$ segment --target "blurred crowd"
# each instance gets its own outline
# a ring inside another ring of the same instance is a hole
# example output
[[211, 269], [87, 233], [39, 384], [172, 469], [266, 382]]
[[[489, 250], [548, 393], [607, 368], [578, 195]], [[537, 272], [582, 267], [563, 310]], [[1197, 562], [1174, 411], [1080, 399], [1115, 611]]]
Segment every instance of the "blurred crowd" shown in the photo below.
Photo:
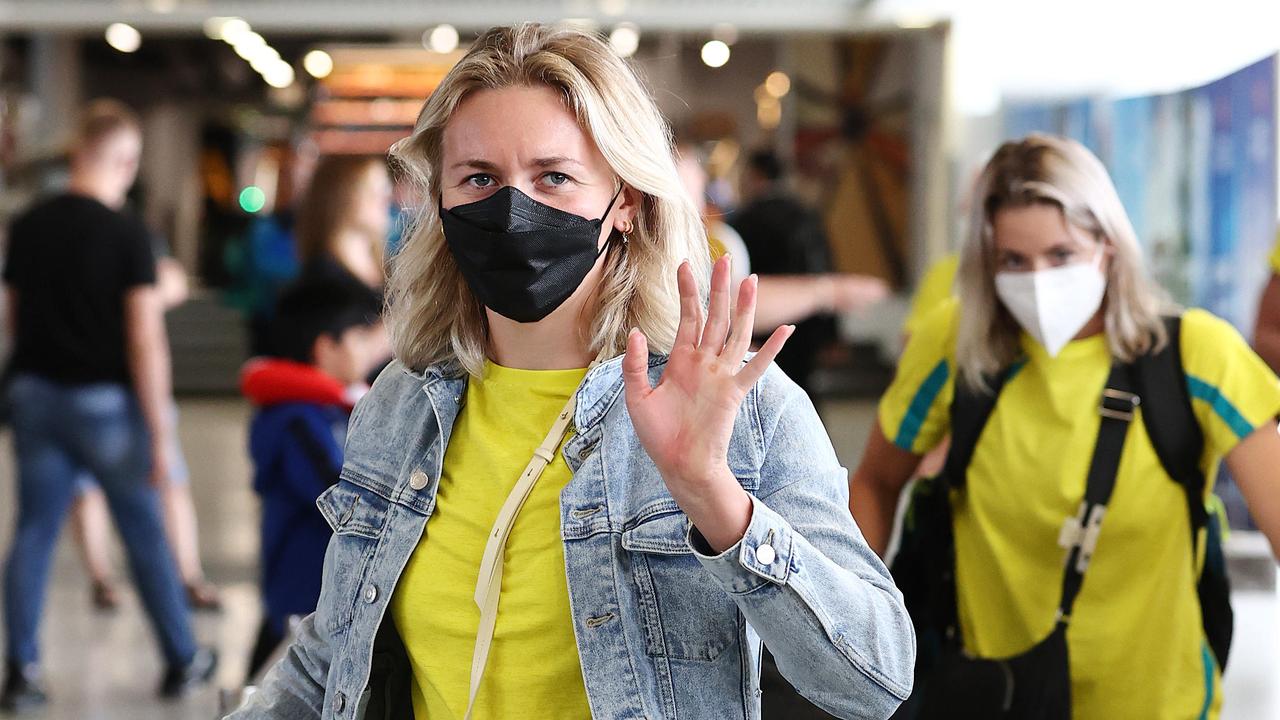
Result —
[[[1142, 248], [1104, 166], [1079, 143], [1037, 134], [1001, 144], [969, 187], [963, 244], [923, 275], [902, 333], [905, 346], [858, 465], [786, 504], [802, 478], [767, 477], [767, 468], [820, 475], [830, 444], [812, 410], [819, 374], [841, 344], [839, 318], [871, 312], [891, 291], [881, 279], [836, 271], [824, 217], [795, 193], [786, 161], [768, 148], [744, 153], [735, 193], [710, 192], [704, 146], [685, 141], [651, 149], [685, 194], [678, 200], [622, 177], [604, 215], [582, 217], [476, 159], [460, 184], [415, 186], [403, 158], [327, 154], [291, 170], [294, 200], [249, 224], [233, 284], [250, 343], [239, 386], [254, 412], [246, 438], [260, 508], [261, 619], [244, 683], [264, 688], [243, 717], [286, 717], [299, 677], [322, 684], [318, 701], [342, 718], [350, 670], [337, 666], [339, 631], [302, 618], [339, 606], [351, 633], [363, 631], [359, 603], [389, 608], [409, 670], [401, 704], [468, 715], [478, 696], [498, 708], [514, 668], [485, 655], [505, 641], [463, 587], [470, 631], [453, 666], [442, 667], [407, 623], [427, 613], [376, 579], [372, 539], [405, 544], [405, 582], [427, 593], [432, 527], [476, 541], [445, 552], [482, 554], [491, 522], [504, 543], [524, 498], [507, 514], [505, 484], [484, 517], [459, 524], [457, 468], [506, 467], [504, 458], [442, 455], [443, 470], [401, 467], [404, 484], [378, 489], [379, 478], [350, 479], [346, 453], [437, 438], [400, 415], [411, 399], [390, 394], [401, 370], [433, 382], [403, 349], [450, 357], [468, 338], [459, 325], [419, 344], [383, 312], [412, 293], [442, 320], [476, 311], [512, 358], [542, 340], [485, 299], [484, 291], [541, 303], [537, 281], [520, 281], [576, 251], [587, 260], [580, 275], [557, 269], [565, 300], [606, 267], [686, 300], [664, 341], [629, 309], [620, 339], [598, 326], [565, 388], [503, 386], [506, 369], [491, 346], [484, 372], [452, 400], [466, 448], [502, 445], [503, 422], [519, 437], [522, 418], [563, 420], [537, 472], [571, 498], [571, 473], [558, 450], [588, 434], [571, 400], [610, 357], [670, 356], [673, 375], [688, 332], [703, 337], [693, 369], [739, 347], [731, 373], [752, 373], [752, 356], [774, 361], [797, 390], [773, 408], [766, 374], [757, 395], [721, 393], [735, 436], [707, 440], [753, 497], [731, 543], [717, 543], [708, 512], [660, 458], [661, 430], [644, 426], [645, 406], [672, 386], [626, 386], [627, 440], [602, 430], [606, 469], [651, 457], [671, 493], [654, 500], [653, 514], [684, 513], [676, 539], [639, 525], [613, 528], [644, 569], [628, 586], [662, 623], [646, 625], [656, 697], [671, 698], [672, 717], [718, 717], [715, 710], [692, 711], [679, 681], [721, 655], [708, 649], [723, 617], [669, 593], [723, 581], [734, 628], [766, 645], [760, 668], [740, 673], [763, 694], [763, 718], [846, 716], [859, 703], [918, 718], [1216, 718], [1233, 627], [1214, 484], [1223, 463], [1265, 537], [1280, 556], [1280, 379], [1280, 243], [1251, 339], [1204, 310], [1178, 308], [1151, 278]], [[85, 105], [70, 149], [68, 186], [37, 200], [10, 223], [3, 270], [11, 351], [3, 375], [4, 408], [17, 465], [16, 526], [4, 567], [5, 671], [0, 710], [23, 711], [47, 705], [39, 639], [57, 537], [69, 515], [94, 606], [105, 613], [119, 607], [118, 571], [106, 550], [113, 519], [166, 666], [157, 692], [176, 699], [213, 679], [220, 655], [193, 632], [192, 612], [219, 612], [223, 599], [202, 568], [195, 505], [178, 432], [164, 315], [189, 297], [187, 274], [127, 203], [146, 139], [132, 110], [105, 98]], [[696, 259], [653, 276], [639, 269], [656, 222], [664, 203], [691, 205], [701, 222]], [[631, 690], [606, 687], [574, 661], [562, 708], [611, 708]], [[412, 487], [440, 503], [417, 553], [392, 527]], [[440, 282], [396, 280], [400, 253], [424, 250], [435, 238]], [[513, 118], [548, 110], [498, 81], [463, 98], [507, 97]], [[507, 120], [493, 113], [470, 126], [481, 146], [526, 149], [495, 129]], [[733, 420], [745, 396], [767, 457], [753, 457]], [[595, 510], [579, 506], [561, 518], [553, 495], [549, 527], [567, 534]], [[633, 572], [632, 566], [569, 566], [568, 593], [590, 573]], [[667, 416], [672, 425], [709, 396], [690, 390]], [[871, 685], [825, 686], [844, 662]], [[633, 610], [601, 605], [583, 627], [600, 627]], [[359, 656], [376, 664], [384, 636], [376, 621]], [[462, 239], [499, 248], [478, 261], [453, 246]], [[569, 249], [569, 240], [590, 224], [603, 245]], [[572, 649], [598, 642], [551, 622]], [[457, 138], [433, 138], [437, 171]], [[509, 473], [517, 475], [546, 428], [541, 426]], [[606, 143], [583, 121], [573, 142]], [[729, 702], [708, 680], [707, 707]], [[690, 387], [706, 388], [710, 378], [685, 369]], [[648, 368], [619, 367], [630, 384]], [[735, 546], [734, 569], [714, 564]], [[479, 112], [465, 100], [443, 114]], [[506, 596], [499, 544], [496, 587]], [[553, 662], [538, 681], [560, 683]], [[599, 63], [564, 51], [564, 63]], [[628, 84], [603, 72], [589, 82]], [[547, 411], [529, 398], [559, 397]]]

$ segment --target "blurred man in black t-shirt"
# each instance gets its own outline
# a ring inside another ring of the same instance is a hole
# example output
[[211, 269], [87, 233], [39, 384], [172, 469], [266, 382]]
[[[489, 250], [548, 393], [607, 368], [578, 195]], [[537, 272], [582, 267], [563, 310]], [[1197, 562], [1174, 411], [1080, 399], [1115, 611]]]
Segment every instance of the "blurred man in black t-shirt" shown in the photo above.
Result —
[[[742, 183], [743, 206], [728, 218], [730, 225], [741, 235], [750, 255], [752, 270], [762, 276], [777, 275], [809, 275], [830, 273], [832, 265], [829, 245], [821, 216], [785, 190], [783, 165], [775, 155], [766, 151], [757, 151], [748, 158]], [[810, 379], [820, 351], [836, 338], [836, 326], [831, 315], [817, 315], [796, 323], [795, 331], [776, 359], [777, 364], [806, 391], [810, 393]]]
[[57, 534], [74, 495], [77, 476], [88, 471], [104, 489], [128, 554], [140, 595], [157, 631], [168, 668], [160, 693], [173, 697], [210, 678], [217, 661], [214, 653], [195, 644], [183, 588], [167, 542], [155, 488], [167, 482], [172, 462], [170, 365], [154, 259], [145, 227], [119, 210], [136, 177], [141, 147], [140, 125], [131, 111], [116, 102], [98, 101], [86, 108], [73, 149], [70, 191], [44, 200], [16, 219], [11, 226], [3, 276], [14, 351], [8, 393], [19, 472], [17, 527], [6, 567], [4, 589], [7, 668], [0, 709], [25, 709], [47, 701], [38, 681], [37, 632]]

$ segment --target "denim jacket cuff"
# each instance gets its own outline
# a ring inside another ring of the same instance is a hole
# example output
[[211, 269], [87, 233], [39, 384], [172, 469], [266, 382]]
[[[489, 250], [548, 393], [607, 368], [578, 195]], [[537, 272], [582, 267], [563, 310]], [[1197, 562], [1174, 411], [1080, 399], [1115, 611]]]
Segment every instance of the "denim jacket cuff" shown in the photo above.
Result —
[[752, 495], [753, 515], [743, 538], [736, 544], [720, 554], [711, 555], [712, 550], [699, 531], [691, 525], [688, 533], [687, 542], [694, 555], [728, 592], [738, 594], [750, 592], [769, 582], [785, 585], [789, 577], [793, 547], [792, 528], [786, 521], [757, 498]]

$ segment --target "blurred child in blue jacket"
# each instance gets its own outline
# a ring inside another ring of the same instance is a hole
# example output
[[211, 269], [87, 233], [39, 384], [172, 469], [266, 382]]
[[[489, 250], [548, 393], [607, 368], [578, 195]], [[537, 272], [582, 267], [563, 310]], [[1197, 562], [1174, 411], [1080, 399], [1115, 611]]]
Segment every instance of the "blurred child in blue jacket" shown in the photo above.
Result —
[[257, 408], [250, 429], [250, 452], [255, 469], [254, 488], [261, 498], [261, 561], [264, 619], [250, 660], [249, 679], [254, 677], [286, 636], [288, 617], [313, 613], [320, 593], [323, 561], [331, 530], [314, 503], [319, 495], [338, 480], [350, 410], [364, 389], [365, 376], [381, 356], [386, 345], [380, 320], [381, 300], [377, 293], [352, 280], [305, 280], [287, 289], [281, 296], [270, 333], [268, 355], [251, 360], [242, 371], [241, 389]]

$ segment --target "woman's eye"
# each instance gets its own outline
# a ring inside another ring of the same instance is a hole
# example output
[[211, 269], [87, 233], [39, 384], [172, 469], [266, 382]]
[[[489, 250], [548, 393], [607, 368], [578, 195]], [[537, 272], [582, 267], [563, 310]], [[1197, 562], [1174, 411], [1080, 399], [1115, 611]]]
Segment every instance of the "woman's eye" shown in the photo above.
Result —
[[493, 177], [485, 174], [477, 174], [467, 177], [465, 182], [477, 189], [486, 189], [492, 187], [495, 181]]
[[1023, 265], [1021, 258], [1008, 256], [1004, 256], [999, 261], [999, 265], [1001, 269], [1010, 271], [1019, 270]]
[[571, 178], [565, 174], [557, 172], [549, 172], [544, 175], [543, 178], [549, 185], [556, 187], [564, 185], [571, 181]]
[[1075, 255], [1074, 251], [1067, 249], [1059, 249], [1053, 251], [1051, 254], [1051, 259], [1057, 264], [1065, 264], [1071, 261]]

